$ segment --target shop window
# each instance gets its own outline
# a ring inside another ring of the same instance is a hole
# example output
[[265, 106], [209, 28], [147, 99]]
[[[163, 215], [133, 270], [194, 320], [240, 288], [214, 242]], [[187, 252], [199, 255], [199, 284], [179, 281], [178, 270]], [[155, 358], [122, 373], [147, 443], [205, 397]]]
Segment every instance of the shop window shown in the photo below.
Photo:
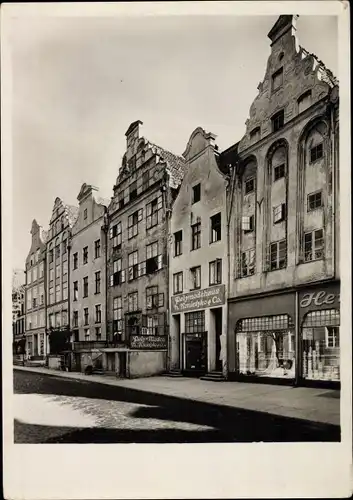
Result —
[[181, 272], [177, 273], [176, 272], [173, 276], [173, 293], [176, 294], [182, 293], [183, 289], [183, 273]]
[[192, 235], [191, 250], [195, 250], [200, 248], [201, 246], [201, 222], [197, 222], [191, 226], [192, 231]]
[[138, 224], [141, 220], [142, 222], [143, 215], [143, 211], [144, 210], [140, 209], [131, 214], [128, 218], [128, 239], [130, 239], [134, 237], [138, 234]]
[[216, 242], [221, 240], [221, 213], [218, 213], [210, 218], [211, 226], [210, 243]]
[[318, 191], [313, 193], [312, 193], [307, 196], [307, 211], [310, 212], [322, 207], [322, 191]]
[[222, 260], [220, 259], [216, 259], [216, 260], [209, 263], [209, 283], [212, 287], [212, 285], [221, 284], [222, 282]]
[[323, 144], [322, 142], [310, 148], [310, 163], [312, 163], [323, 157]]
[[174, 233], [174, 256], [180, 256], [182, 253], [182, 230], [181, 230]]
[[255, 189], [255, 178], [253, 177], [251, 178], [249, 178], [244, 181], [244, 191], [245, 195], [252, 193]]
[[255, 250], [256, 249], [252, 248], [241, 253], [241, 258], [239, 268], [238, 277], [245, 277], [249, 276], [254, 275], [255, 271]]
[[196, 312], [185, 313], [185, 333], [201, 333], [205, 332], [205, 311], [194, 311]]
[[197, 266], [190, 269], [190, 274], [191, 290], [198, 289], [201, 287], [201, 266]]
[[339, 310], [333, 309], [322, 310], [312, 311], [305, 316], [302, 327], [302, 342], [303, 346], [302, 367], [303, 377], [307, 379], [326, 380], [340, 380], [340, 362], [339, 335], [340, 315]]
[[198, 185], [193, 186], [192, 191], [192, 203], [194, 204], [200, 201], [201, 197], [201, 184], [196, 184]]
[[284, 124], [284, 110], [282, 110], [277, 113], [271, 118], [272, 126], [272, 132], [275, 132], [283, 128]]
[[272, 75], [272, 91], [274, 91], [283, 86], [283, 67], [278, 70]]
[[155, 199], [150, 203], [146, 205], [146, 228], [149, 229], [159, 224], [159, 212], [161, 211], [163, 204], [163, 200], [162, 196], [159, 196], [159, 197]]
[[273, 223], [276, 224], [285, 220], [286, 218], [286, 204], [284, 203], [282, 203], [277, 206], [273, 208]]
[[324, 253], [324, 247], [323, 230], [321, 229], [310, 232], [304, 233], [304, 261], [306, 262], [323, 259]]
[[285, 177], [285, 165], [284, 163], [279, 165], [274, 166], [273, 171], [273, 180], [274, 182], [280, 179], [281, 178]]
[[131, 281], [138, 278], [138, 251], [134, 251], [128, 255], [128, 277], [129, 281]]

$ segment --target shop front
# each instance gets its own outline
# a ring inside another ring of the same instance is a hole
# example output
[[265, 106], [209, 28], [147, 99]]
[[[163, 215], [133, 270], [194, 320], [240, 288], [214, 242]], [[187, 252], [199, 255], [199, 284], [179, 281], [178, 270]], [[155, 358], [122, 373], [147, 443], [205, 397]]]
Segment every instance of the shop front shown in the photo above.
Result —
[[331, 283], [329, 284], [308, 288], [299, 292], [299, 315], [298, 319], [300, 327], [301, 358], [300, 362], [301, 378], [308, 381], [319, 381], [340, 382], [340, 287], [339, 283]]
[[272, 379], [294, 381], [296, 371], [296, 346], [295, 323], [295, 292], [286, 294], [276, 295], [237, 301], [229, 303], [230, 326], [229, 330], [228, 347], [229, 379], [251, 380]]
[[171, 311], [172, 315], [170, 329], [171, 334], [170, 351], [170, 370], [179, 370], [187, 376], [198, 376], [215, 371], [220, 372], [226, 370], [222, 360], [226, 360], [225, 350], [226, 348], [222, 341], [226, 336], [227, 305], [225, 298], [225, 285], [220, 285], [177, 295], [171, 297]]

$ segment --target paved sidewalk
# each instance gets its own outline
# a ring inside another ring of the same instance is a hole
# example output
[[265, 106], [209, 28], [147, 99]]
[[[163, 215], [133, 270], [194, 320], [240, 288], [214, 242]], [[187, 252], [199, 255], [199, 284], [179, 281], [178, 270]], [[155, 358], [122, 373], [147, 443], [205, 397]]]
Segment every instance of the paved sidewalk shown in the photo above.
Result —
[[119, 379], [113, 376], [103, 375], [87, 375], [75, 372], [64, 372], [52, 370], [45, 368], [13, 366], [15, 370], [27, 371], [88, 382], [94, 382], [148, 392], [221, 405], [268, 413], [281, 416], [309, 420], [314, 422], [340, 425], [340, 392], [336, 390], [307, 388], [301, 387], [297, 388], [265, 384], [259, 384], [236, 382], [227, 382], [219, 383], [190, 378], [171, 378], [162, 376], [134, 379]]

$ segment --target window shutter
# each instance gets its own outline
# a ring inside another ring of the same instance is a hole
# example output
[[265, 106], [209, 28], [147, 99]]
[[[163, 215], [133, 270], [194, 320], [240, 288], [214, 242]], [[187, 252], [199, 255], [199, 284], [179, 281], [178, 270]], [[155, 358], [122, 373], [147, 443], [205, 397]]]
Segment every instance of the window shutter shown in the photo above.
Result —
[[147, 298], [146, 305], [148, 309], [151, 309], [152, 307], [152, 296], [148, 296]]
[[138, 222], [142, 221], [143, 215], [143, 210], [142, 208], [138, 210]]
[[163, 204], [163, 200], [162, 196], [159, 196], [157, 200], [157, 209], [160, 210], [162, 208]]
[[110, 235], [110, 239], [114, 238], [113, 237], [113, 227], [111, 227], [109, 231]]
[[164, 293], [160, 293], [159, 295], [158, 293], [158, 307], [163, 307], [164, 305]]
[[125, 281], [125, 270], [122, 270], [121, 273], [121, 282], [124, 283]]
[[158, 255], [157, 260], [157, 268], [160, 269], [162, 268], [163, 262], [163, 257], [162, 255]]
[[146, 205], [146, 217], [150, 216], [152, 212], [152, 204], [150, 203]]
[[110, 286], [113, 286], [114, 280], [114, 275], [110, 275]]

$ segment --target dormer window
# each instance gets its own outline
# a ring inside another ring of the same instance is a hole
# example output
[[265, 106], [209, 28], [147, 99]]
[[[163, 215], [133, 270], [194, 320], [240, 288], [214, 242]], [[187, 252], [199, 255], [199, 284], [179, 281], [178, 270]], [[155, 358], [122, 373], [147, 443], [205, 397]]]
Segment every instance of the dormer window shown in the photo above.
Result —
[[250, 140], [252, 141], [256, 141], [260, 139], [260, 128], [259, 126], [250, 131]]
[[278, 70], [272, 75], [272, 91], [275, 91], [283, 85], [283, 67]]

